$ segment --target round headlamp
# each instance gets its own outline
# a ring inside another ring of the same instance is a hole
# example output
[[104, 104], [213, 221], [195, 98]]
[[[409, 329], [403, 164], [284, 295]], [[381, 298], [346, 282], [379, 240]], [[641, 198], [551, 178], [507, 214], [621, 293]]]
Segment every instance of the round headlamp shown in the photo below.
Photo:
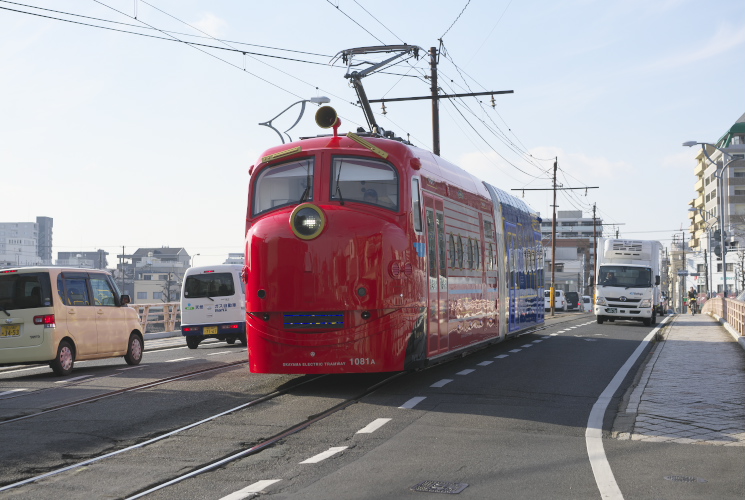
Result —
[[297, 237], [306, 240], [314, 239], [321, 234], [326, 224], [326, 219], [322, 210], [318, 207], [310, 203], [298, 205], [293, 211], [290, 218], [290, 222], [292, 230]]

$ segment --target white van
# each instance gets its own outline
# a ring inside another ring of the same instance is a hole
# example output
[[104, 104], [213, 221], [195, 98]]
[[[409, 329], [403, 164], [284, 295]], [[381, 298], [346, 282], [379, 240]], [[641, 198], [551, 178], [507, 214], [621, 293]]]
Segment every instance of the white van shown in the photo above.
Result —
[[110, 274], [101, 270], [47, 267], [25, 267], [0, 270], [0, 365], [48, 363], [57, 375], [66, 375], [71, 372], [75, 361], [123, 356], [129, 365], [139, 365], [144, 351], [143, 332], [137, 312], [128, 306], [130, 299], [128, 295], [122, 295]]
[[201, 341], [207, 338], [215, 338], [233, 345], [237, 339], [246, 346], [245, 284], [241, 278], [242, 265], [223, 265], [192, 267], [186, 271], [182, 288], [181, 305], [181, 330], [189, 349], [196, 349]]
[[[565, 311], [567, 307], [565, 298], [564, 291], [559, 289], [555, 289], [554, 292], [555, 293], [554, 300], [554, 311]], [[544, 307], [545, 311], [549, 311], [551, 309], [550, 290], [545, 290], [544, 295]]]

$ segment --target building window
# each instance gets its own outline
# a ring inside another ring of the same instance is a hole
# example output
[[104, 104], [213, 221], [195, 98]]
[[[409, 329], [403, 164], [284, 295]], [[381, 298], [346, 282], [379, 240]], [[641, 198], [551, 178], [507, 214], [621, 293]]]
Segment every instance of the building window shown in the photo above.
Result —
[[143, 280], [152, 280], [152, 275], [146, 274], [144, 275], [143, 276]]
[[745, 195], [745, 190], [740, 190], [736, 189], [734, 192], [734, 195], [737, 196], [741, 196]]
[[159, 275], [159, 280], [163, 281], [168, 280], [168, 275], [162, 274], [164, 275]]
[[147, 296], [147, 292], [137, 292], [137, 299], [140, 300], [144, 300], [148, 298]]
[[697, 272], [700, 273], [704, 273], [705, 271], [705, 265], [703, 264], [697, 264]]
[[153, 292], [153, 299], [156, 300], [162, 300], [163, 296], [163, 292]]

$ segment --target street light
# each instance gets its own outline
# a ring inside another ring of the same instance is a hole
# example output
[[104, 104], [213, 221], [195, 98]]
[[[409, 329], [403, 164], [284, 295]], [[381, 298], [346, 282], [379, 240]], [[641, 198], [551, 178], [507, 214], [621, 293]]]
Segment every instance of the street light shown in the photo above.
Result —
[[202, 254], [198, 253], [191, 256], [190, 261], [190, 267], [193, 267], [193, 260], [196, 256], [200, 256]]
[[[717, 179], [718, 193], [720, 240], [723, 278], [723, 297], [727, 298], [727, 279], [726, 252], [725, 241], [724, 212], [723, 179], [722, 177], [727, 167], [731, 165], [736, 159], [733, 155], [711, 143], [695, 141], [685, 141], [682, 145], [687, 147], [691, 147], [697, 145], [701, 145], [703, 153], [712, 165], [718, 167], [715, 175]], [[719, 151], [725, 156], [729, 157], [729, 160], [720, 167], [717, 163], [712, 160], [707, 151], [706, 146], [709, 146]], [[739, 151], [740, 148], [735, 148]], [[729, 198], [729, 192], [727, 197]]]

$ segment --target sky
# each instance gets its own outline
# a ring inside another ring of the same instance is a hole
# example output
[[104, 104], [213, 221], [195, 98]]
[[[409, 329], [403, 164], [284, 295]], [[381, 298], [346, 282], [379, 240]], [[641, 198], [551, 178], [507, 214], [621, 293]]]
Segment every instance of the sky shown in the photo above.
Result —
[[[111, 267], [118, 254], [142, 247], [184, 247], [198, 265], [221, 264], [230, 252], [243, 252], [249, 169], [265, 150], [281, 142], [276, 132], [261, 125], [300, 100], [326, 95], [342, 119], [342, 134], [366, 123], [355, 94], [344, 77], [347, 67], [332, 58], [346, 48], [407, 43], [425, 49], [438, 46], [441, 94], [513, 90], [511, 94], [495, 95], [495, 108], [488, 97], [440, 101], [441, 156], [487, 182], [522, 198], [544, 218], [551, 219], [552, 191], [519, 191], [523, 189], [550, 189], [553, 160], [558, 159], [560, 186], [593, 189], [558, 192], [558, 210], [593, 210], [622, 238], [659, 239], [665, 246], [689, 227], [688, 205], [694, 197], [695, 148], [681, 147], [684, 141], [716, 142], [745, 111], [745, 3], [741, 0], [503, 0], [411, 1], [315, 0], [262, 2], [229, 0], [0, 0], [0, 222], [33, 222], [38, 215], [54, 218], [53, 252], [107, 250]], [[370, 99], [429, 95], [429, 58], [422, 54], [362, 80]], [[381, 126], [425, 149], [432, 150], [430, 101], [392, 103], [371, 105]], [[293, 138], [328, 133], [314, 123], [315, 105], [309, 105], [297, 126], [288, 133]], [[272, 122], [282, 132], [296, 120], [301, 107], [297, 104]], [[187, 41], [221, 48], [189, 46]]]

